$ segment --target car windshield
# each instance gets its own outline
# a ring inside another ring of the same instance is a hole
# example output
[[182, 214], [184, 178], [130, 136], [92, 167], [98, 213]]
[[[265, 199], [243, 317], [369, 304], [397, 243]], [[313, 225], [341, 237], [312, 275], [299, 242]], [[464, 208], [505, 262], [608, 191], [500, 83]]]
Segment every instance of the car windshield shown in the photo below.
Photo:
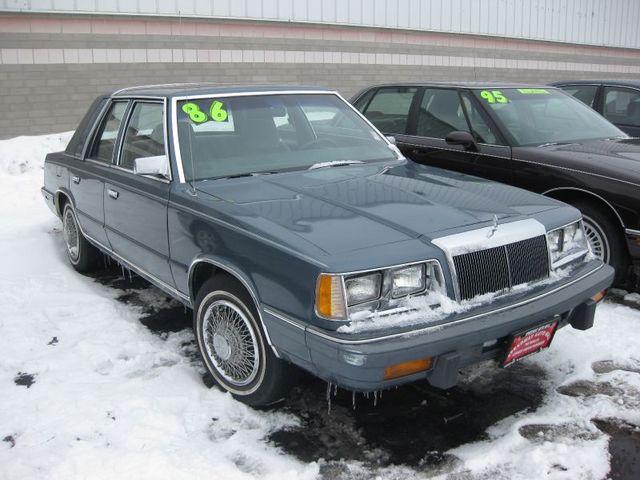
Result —
[[334, 94], [280, 94], [225, 97], [194, 98], [177, 101], [176, 117], [179, 149], [186, 180], [194, 180], [268, 173], [374, 161], [392, 160], [398, 158], [386, 141], [344, 101]]
[[481, 102], [490, 109], [507, 132], [512, 136], [516, 146], [571, 143], [582, 140], [625, 137], [624, 133], [585, 104], [559, 90], [551, 88], [508, 88], [496, 90], [477, 90], [473, 92]]

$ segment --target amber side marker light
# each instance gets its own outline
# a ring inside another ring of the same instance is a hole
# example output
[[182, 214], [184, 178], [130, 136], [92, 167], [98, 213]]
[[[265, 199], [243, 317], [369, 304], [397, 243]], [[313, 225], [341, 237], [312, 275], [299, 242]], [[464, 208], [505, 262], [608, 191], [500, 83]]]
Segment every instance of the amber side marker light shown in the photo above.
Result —
[[595, 302], [598, 303], [603, 300], [607, 292], [608, 291], [605, 290], [601, 291], [595, 295], [590, 298]]
[[401, 377], [428, 370], [433, 366], [433, 357], [428, 357], [426, 358], [420, 359], [393, 365], [386, 367], [384, 373], [384, 379], [388, 380]]

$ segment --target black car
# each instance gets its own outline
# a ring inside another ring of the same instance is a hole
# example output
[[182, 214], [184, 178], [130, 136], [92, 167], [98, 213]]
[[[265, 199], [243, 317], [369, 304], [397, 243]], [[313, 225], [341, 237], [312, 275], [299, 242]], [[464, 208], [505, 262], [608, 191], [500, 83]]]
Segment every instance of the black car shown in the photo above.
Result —
[[394, 136], [398, 147], [406, 156], [416, 162], [458, 171], [518, 186], [570, 203], [581, 210], [593, 254], [616, 267], [617, 284], [628, 278], [629, 269], [640, 257], [640, 139], [633, 139], [594, 111], [560, 89], [548, 86], [467, 82], [463, 83], [401, 84], [368, 87], [353, 98], [351, 103], [385, 134]]
[[559, 87], [576, 98], [593, 108], [622, 130], [632, 136], [640, 138], [640, 81], [628, 80], [586, 80], [582, 81], [566, 81], [553, 83], [553, 85]]

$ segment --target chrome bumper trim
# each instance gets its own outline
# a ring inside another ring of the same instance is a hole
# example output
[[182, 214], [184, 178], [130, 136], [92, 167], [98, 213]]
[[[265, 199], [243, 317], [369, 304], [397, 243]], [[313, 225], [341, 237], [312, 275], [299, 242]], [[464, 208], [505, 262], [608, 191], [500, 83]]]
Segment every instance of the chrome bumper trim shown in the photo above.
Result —
[[309, 333], [331, 341], [336, 343], [350, 345], [358, 345], [371, 343], [375, 343], [387, 340], [428, 333], [440, 330], [498, 313], [525, 305], [546, 297], [578, 282], [602, 269], [605, 264], [600, 264], [599, 266], [581, 276], [534, 297], [528, 298], [512, 304], [508, 305], [486, 312], [461, 318], [447, 323], [424, 327], [419, 329], [371, 338], [358, 340], [350, 340], [334, 336], [318, 330], [317, 328], [310, 326], [305, 330]]

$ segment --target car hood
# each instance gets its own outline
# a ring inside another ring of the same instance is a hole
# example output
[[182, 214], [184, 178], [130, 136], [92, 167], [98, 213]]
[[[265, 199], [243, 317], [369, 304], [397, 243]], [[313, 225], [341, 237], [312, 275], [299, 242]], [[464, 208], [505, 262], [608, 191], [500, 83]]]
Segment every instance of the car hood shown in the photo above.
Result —
[[573, 169], [593, 174], [602, 175], [615, 179], [640, 184], [640, 138], [627, 138], [623, 139], [607, 139], [583, 141], [564, 145], [552, 145], [540, 147], [513, 147], [513, 159], [525, 160]]
[[495, 214], [502, 223], [560, 207], [561, 203], [554, 200], [516, 188], [479, 178], [404, 161], [391, 164], [374, 163], [365, 165], [355, 165], [232, 179], [204, 180], [196, 183], [196, 189], [225, 202], [227, 213], [244, 226], [271, 237], [293, 232], [329, 254], [340, 253], [424, 237], [427, 241], [446, 234], [491, 224]]

